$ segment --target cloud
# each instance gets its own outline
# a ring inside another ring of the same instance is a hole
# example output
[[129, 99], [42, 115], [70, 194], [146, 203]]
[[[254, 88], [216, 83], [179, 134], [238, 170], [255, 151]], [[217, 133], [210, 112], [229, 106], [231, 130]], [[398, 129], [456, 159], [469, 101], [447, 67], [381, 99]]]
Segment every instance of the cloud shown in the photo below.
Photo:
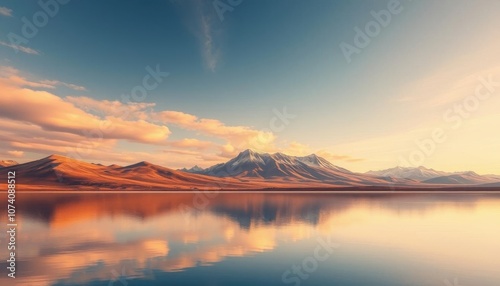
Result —
[[142, 120], [127, 120], [114, 116], [106, 116], [103, 118], [88, 113], [62, 98], [48, 92], [30, 89], [19, 85], [33, 86], [33, 83], [23, 78], [19, 78], [13, 84], [9, 78], [0, 78], [0, 87], [3, 91], [0, 101], [0, 115], [1, 117], [22, 122], [28, 122], [38, 126], [47, 131], [63, 132], [81, 135], [87, 132], [90, 136], [101, 137], [108, 139], [123, 139], [138, 142], [155, 144], [164, 142], [170, 134], [170, 130], [165, 126], [152, 123]]
[[199, 156], [200, 154], [198, 152], [185, 150], [165, 150], [162, 152], [170, 154], [175, 154], [191, 156]]
[[302, 156], [307, 155], [311, 153], [311, 148], [307, 145], [295, 141], [291, 141], [285, 148], [284, 147], [282, 152], [286, 154], [297, 156]]
[[217, 26], [222, 24], [221, 23], [217, 16], [216, 11], [213, 7], [212, 2], [208, 1], [192, 0], [184, 0], [180, 1], [174, 1], [176, 5], [181, 9], [181, 13], [185, 13], [184, 18], [189, 19], [187, 22], [187, 27], [196, 38], [199, 43], [199, 48], [205, 67], [212, 72], [216, 71], [220, 58], [220, 49], [217, 44], [219, 38], [221, 29]]
[[252, 147], [252, 149], [261, 150], [268, 148], [274, 142], [275, 138], [274, 134], [270, 132], [258, 130], [245, 126], [228, 126], [220, 121], [215, 119], [199, 118], [194, 115], [177, 111], [164, 111], [158, 113], [155, 115], [157, 119], [163, 122], [173, 124], [185, 129], [197, 131], [205, 135], [211, 136], [224, 139], [241, 150], [242, 148]]
[[200, 19], [201, 27], [201, 38], [203, 54], [205, 62], [208, 68], [213, 72], [216, 68], [218, 63], [219, 55], [219, 51], [216, 49], [213, 35], [211, 23], [212, 19], [205, 14], [202, 14]]
[[3, 41], [0, 41], [0, 45], [7, 47], [8, 47], [17, 51], [23, 52], [23, 53], [35, 55], [39, 55], [39, 53], [38, 51], [31, 48], [18, 45], [10, 44]]
[[108, 116], [104, 120], [87, 113], [71, 104], [56, 96], [47, 92], [41, 91], [35, 91], [27, 89], [10, 89], [5, 86], [1, 86], [7, 94], [0, 97], [0, 112], [2, 117], [20, 121], [26, 121], [39, 126], [46, 130], [53, 131], [80, 134], [87, 132], [101, 133], [103, 137], [114, 139], [126, 139], [134, 141], [149, 143], [155, 143], [163, 141], [167, 138], [170, 133], [169, 129], [165, 126], [159, 126], [142, 120], [132, 121], [126, 121], [120, 118]]
[[236, 149], [235, 147], [228, 143], [219, 147], [220, 151], [219, 156], [230, 159], [231, 158], [232, 158], [236, 155], [237, 155], [240, 150]]
[[85, 87], [59, 81], [53, 80], [48, 80], [34, 81], [28, 80], [22, 75], [21, 75], [20, 71], [12, 67], [8, 66], [0, 66], [0, 80], [8, 80], [9, 84], [20, 87], [27, 86], [27, 87], [49, 89], [54, 89], [58, 86], [65, 86], [72, 89], [80, 91], [86, 91]]
[[175, 147], [178, 148], [191, 148], [201, 150], [203, 150], [214, 146], [215, 144], [211, 142], [207, 141], [202, 141], [197, 139], [191, 138], [184, 138], [184, 139], [176, 141], [172, 141], [165, 143], [169, 146]]
[[44, 80], [39, 83], [46, 84], [49, 86], [51, 86], [54, 88], [57, 86], [64, 86], [71, 89], [78, 91], [86, 91], [86, 88], [82, 86], [77, 85], [54, 80]]
[[[65, 86], [78, 90], [85, 88], [55, 80], [32, 80], [13, 67], [0, 66], [0, 89], [3, 93], [0, 97], [0, 152], [6, 153], [12, 150], [48, 155], [54, 153], [94, 162], [116, 162], [131, 163], [144, 160], [170, 167], [190, 167], [195, 164], [205, 167], [221, 162], [233, 157], [246, 148], [261, 152], [282, 152], [302, 155], [308, 147], [294, 141], [284, 148], [278, 148], [273, 132], [240, 125], [228, 125], [219, 120], [210, 118], [200, 118], [195, 115], [179, 111], [166, 110], [157, 112], [155, 103], [135, 102], [124, 103], [117, 100], [100, 100], [85, 96], [57, 96], [49, 91], [59, 86]], [[167, 140], [171, 134], [170, 125], [195, 134], [172, 141]], [[130, 150], [128, 145], [119, 144], [120, 140], [144, 144], [140, 152]]]
[[18, 158], [23, 156], [24, 154], [24, 152], [22, 151], [12, 150], [14, 151], [7, 151], [8, 154], [15, 157], [19, 157]]
[[[47, 131], [36, 125], [30, 123], [0, 118], [0, 126], [2, 126], [0, 133], [0, 154], [7, 154], [7, 150], [16, 150], [33, 153], [42, 154], [45, 156], [52, 154], [59, 154], [81, 160], [98, 163], [111, 164], [116, 163], [126, 165], [135, 163], [139, 161], [147, 161], [172, 168], [190, 167], [196, 164], [206, 167], [220, 162], [221, 158], [217, 156], [206, 158], [206, 151], [191, 150], [167, 150], [155, 149], [155, 145], [145, 147], [141, 152], [122, 149], [117, 143], [120, 141], [116, 139], [109, 139], [105, 137], [101, 140], [86, 137], [82, 134], [77, 134]], [[39, 159], [40, 155], [35, 155], [26, 160]]]
[[365, 160], [366, 159], [353, 157], [346, 155], [337, 155], [324, 150], [320, 150], [316, 152], [317, 155], [324, 158], [333, 163], [336, 161], [355, 162], [360, 162]]
[[[32, 80], [23, 75], [16, 68], [0, 66], [0, 89], [4, 92], [0, 99], [0, 123], [2, 130], [0, 134], [0, 151], [5, 154], [12, 150], [48, 155], [53, 154], [60, 154], [86, 161], [114, 163], [116, 162], [131, 163], [144, 160], [170, 167], [189, 167], [195, 164], [207, 167], [225, 160], [248, 148], [263, 152], [277, 151], [273, 132], [259, 130], [246, 126], [230, 126], [216, 119], [200, 118], [194, 115], [178, 111], [165, 111], [155, 112], [155, 103], [124, 103], [117, 100], [99, 100], [84, 96], [75, 96], [59, 97], [46, 90], [67, 84], [54, 80]], [[216, 139], [222, 139], [224, 143], [216, 143], [217, 140], [202, 140], [198, 138], [189, 137], [171, 141], [167, 140], [171, 133], [167, 125], [171, 125]], [[124, 140], [146, 144], [141, 152], [133, 151], [119, 144], [120, 140]], [[164, 149], [159, 146], [167, 146], [171, 148]]]
[[69, 96], [64, 99], [72, 103], [76, 106], [88, 112], [104, 115], [112, 116], [129, 119], [136, 119], [147, 120], [150, 116], [151, 110], [147, 110], [154, 107], [156, 103], [149, 103], [129, 102], [126, 104], [117, 100], [112, 101], [108, 100], [97, 100], [89, 97], [81, 96], [80, 97]]
[[0, 15], [8, 17], [11, 17], [12, 15], [12, 10], [6, 7], [0, 6]]

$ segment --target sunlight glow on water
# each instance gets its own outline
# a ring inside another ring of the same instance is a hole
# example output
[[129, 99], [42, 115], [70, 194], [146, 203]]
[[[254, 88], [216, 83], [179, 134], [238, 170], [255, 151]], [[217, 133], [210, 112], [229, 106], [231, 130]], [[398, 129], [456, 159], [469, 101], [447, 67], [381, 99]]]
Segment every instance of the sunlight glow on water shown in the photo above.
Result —
[[[446, 194], [337, 194], [333, 195], [275, 194], [218, 194], [200, 199], [199, 195], [185, 194], [19, 194], [18, 204], [19, 218], [18, 256], [19, 266], [15, 285], [321, 285], [442, 285], [454, 285], [455, 278], [462, 285], [500, 285], [500, 252], [500, 195]], [[333, 242], [339, 246], [330, 252], [318, 241]], [[322, 255], [324, 262], [315, 258], [315, 249]], [[12, 282], [1, 276], [0, 285]], [[293, 264], [301, 268], [301, 273], [293, 272]], [[8, 255], [2, 249], [2, 259]]]

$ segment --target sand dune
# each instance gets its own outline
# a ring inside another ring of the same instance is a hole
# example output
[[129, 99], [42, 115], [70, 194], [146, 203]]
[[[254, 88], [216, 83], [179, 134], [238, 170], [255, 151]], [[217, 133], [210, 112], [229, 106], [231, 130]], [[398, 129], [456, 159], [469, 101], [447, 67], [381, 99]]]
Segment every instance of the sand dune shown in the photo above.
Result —
[[[74, 189], [142, 189], [180, 189], [203, 188], [218, 188], [222, 186], [230, 188], [246, 188], [248, 184], [230, 178], [223, 180], [207, 176], [187, 173], [155, 165], [147, 162], [143, 162], [128, 166], [122, 167], [116, 165], [106, 166], [84, 162], [58, 155], [53, 155], [39, 160], [10, 167], [9, 171], [15, 171], [19, 187], [26, 189], [51, 189], [55, 190]], [[0, 173], [8, 172], [2, 169]]]

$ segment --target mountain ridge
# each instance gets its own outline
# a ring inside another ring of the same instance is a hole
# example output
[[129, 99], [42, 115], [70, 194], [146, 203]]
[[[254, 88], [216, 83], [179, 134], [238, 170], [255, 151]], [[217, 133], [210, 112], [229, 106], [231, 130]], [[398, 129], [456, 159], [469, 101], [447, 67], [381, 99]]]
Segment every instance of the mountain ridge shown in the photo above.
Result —
[[[336, 188], [345, 187], [420, 188], [457, 186], [497, 186], [500, 182], [500, 177], [479, 175], [474, 172], [449, 173], [421, 167], [412, 169], [399, 167], [393, 168], [401, 173], [390, 174], [386, 171], [381, 177], [373, 171], [369, 174], [355, 173], [333, 164], [327, 160], [314, 154], [303, 156], [291, 156], [281, 153], [268, 154], [245, 150], [226, 162], [217, 164], [205, 169], [196, 166], [190, 169], [176, 170], [144, 161], [125, 166], [113, 165], [106, 166], [99, 163], [90, 163], [59, 155], [52, 155], [41, 159], [12, 166], [8, 168], [0, 168], [0, 175], [6, 175], [7, 171], [15, 171], [17, 177], [25, 189], [64, 190], [176, 190], [221, 189], [229, 190], [250, 189]], [[425, 175], [431, 178], [418, 180], [402, 176], [416, 170], [417, 175]]]
[[241, 152], [235, 157], [224, 163], [220, 163], [196, 172], [198, 174], [220, 177], [253, 178], [270, 179], [276, 179], [280, 178], [292, 181], [305, 181], [328, 182], [333, 184], [348, 185], [381, 185], [391, 183], [383, 178], [377, 178], [355, 173], [331, 163], [327, 160], [315, 154], [311, 154], [306, 156], [291, 156], [281, 153], [258, 153], [248, 149]]
[[392, 168], [376, 171], [369, 171], [364, 174], [379, 176], [389, 176], [402, 179], [411, 179], [426, 184], [443, 184], [447, 185], [452, 184], [485, 184], [489, 183], [500, 182], [500, 176], [492, 175], [480, 175], [473, 171], [451, 172], [439, 171], [421, 166], [417, 167], [401, 167], [400, 166]]

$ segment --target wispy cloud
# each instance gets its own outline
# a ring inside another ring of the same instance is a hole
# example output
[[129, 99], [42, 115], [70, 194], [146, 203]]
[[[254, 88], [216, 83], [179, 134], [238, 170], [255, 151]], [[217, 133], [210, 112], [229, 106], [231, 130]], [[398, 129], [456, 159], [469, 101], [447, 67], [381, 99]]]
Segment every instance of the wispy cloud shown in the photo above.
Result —
[[18, 45], [10, 44], [3, 41], [0, 41], [0, 45], [7, 47], [8, 47], [17, 51], [23, 52], [23, 53], [35, 55], [39, 55], [39, 53], [38, 51], [31, 48]]
[[0, 15], [10, 17], [12, 16], [12, 10], [6, 7], [4, 7], [0, 6]]
[[171, 1], [177, 6], [186, 14], [185, 17], [191, 20], [187, 23], [187, 27], [198, 40], [200, 53], [205, 67], [212, 72], [215, 72], [219, 64], [220, 56], [221, 54], [218, 45], [218, 40], [221, 30], [219, 26], [221, 22], [218, 18], [211, 1], [195, 0], [185, 0], [181, 1]]
[[67, 83], [55, 80], [44, 80], [39, 83], [50, 85], [49, 86], [55, 87], [58, 86], [62, 86], [78, 91], [86, 91], [86, 89], [85, 87], [69, 83]]
[[219, 55], [219, 51], [216, 49], [214, 41], [212, 24], [211, 18], [206, 14], [202, 13], [201, 18], [201, 27], [202, 35], [201, 33], [202, 40], [201, 38], [202, 43], [203, 55], [205, 62], [207, 66], [211, 71], [215, 71], [218, 63]]
[[21, 75], [20, 71], [12, 67], [8, 66], [0, 66], [0, 77], [7, 79], [11, 82], [12, 85], [34, 87], [32, 88], [37, 88], [54, 89], [59, 86], [64, 86], [71, 89], [79, 91], [86, 91], [85, 87], [77, 85], [56, 80], [50, 80], [32, 81], [27, 79], [22, 75]]

